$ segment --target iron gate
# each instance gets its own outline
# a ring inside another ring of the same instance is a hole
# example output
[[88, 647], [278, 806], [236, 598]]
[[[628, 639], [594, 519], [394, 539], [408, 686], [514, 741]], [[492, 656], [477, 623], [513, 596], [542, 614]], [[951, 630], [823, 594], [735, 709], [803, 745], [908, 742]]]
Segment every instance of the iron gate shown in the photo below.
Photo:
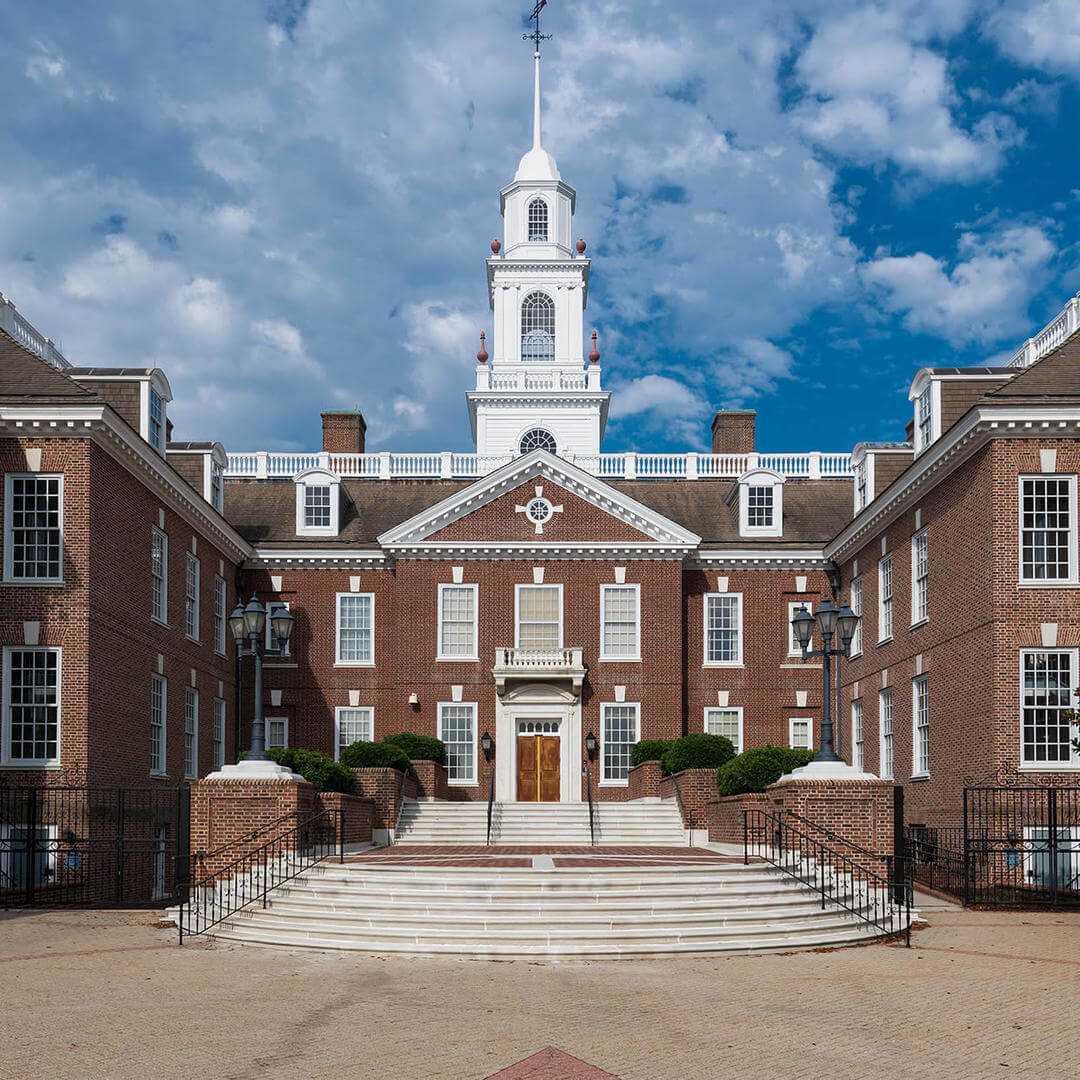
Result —
[[170, 904], [177, 899], [176, 858], [188, 855], [188, 788], [52, 788], [0, 788], [0, 906], [149, 906]]

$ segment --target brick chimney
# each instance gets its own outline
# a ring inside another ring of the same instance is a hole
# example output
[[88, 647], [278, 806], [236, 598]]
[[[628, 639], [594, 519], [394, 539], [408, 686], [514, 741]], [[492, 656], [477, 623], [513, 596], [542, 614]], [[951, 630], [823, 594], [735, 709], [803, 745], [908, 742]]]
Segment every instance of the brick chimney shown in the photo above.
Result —
[[755, 452], [755, 430], [756, 410], [718, 410], [711, 425], [713, 454], [741, 454]]
[[325, 411], [321, 413], [322, 425], [322, 451], [332, 453], [365, 453], [365, 443], [366, 423], [360, 411]]

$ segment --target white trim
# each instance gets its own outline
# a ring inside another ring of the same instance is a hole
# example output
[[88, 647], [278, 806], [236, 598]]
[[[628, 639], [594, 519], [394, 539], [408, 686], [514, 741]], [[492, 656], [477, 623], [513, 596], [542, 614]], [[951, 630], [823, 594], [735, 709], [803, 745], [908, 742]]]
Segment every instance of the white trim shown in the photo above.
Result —
[[[851, 706], [851, 765], [860, 771], [865, 771], [865, 720], [863, 698], [852, 699]], [[858, 753], [856, 756], [856, 748], [858, 748]]]
[[[849, 584], [848, 596], [851, 609], [859, 618], [852, 640], [852, 646], [849, 658], [853, 659], [862, 655], [864, 650], [863, 587], [863, 578], [861, 574], [853, 577]], [[853, 603], [857, 591], [858, 597], [858, 607]]]
[[471, 709], [472, 719], [472, 772], [473, 778], [469, 780], [459, 780], [451, 779], [449, 775], [449, 758], [447, 767], [448, 779], [448, 785], [456, 787], [479, 787], [478, 735], [478, 702], [469, 702], [439, 701], [437, 705], [437, 737], [445, 742], [443, 720], [444, 709], [450, 708], [459, 709], [464, 707]]
[[[340, 530], [340, 476], [326, 469], [316, 467], [307, 469], [299, 473], [293, 478], [296, 499], [295, 512], [295, 531], [297, 536], [336, 536]], [[308, 488], [327, 488], [329, 492], [329, 512], [330, 522], [327, 526], [306, 524], [306, 496]]]
[[[61, 646], [38, 646], [10, 645], [3, 647], [3, 681], [0, 696], [0, 760], [1, 766], [29, 769], [55, 768], [61, 764], [62, 735], [62, 708], [63, 662]], [[16, 759], [11, 756], [10, 750], [11, 738], [10, 701], [11, 679], [11, 655], [13, 651], [55, 653], [57, 657], [56, 666], [56, 755], [48, 759]]]
[[[151, 611], [150, 615], [151, 621], [163, 626], [168, 626], [168, 579], [169, 575], [168, 534], [156, 525], [151, 527]], [[162, 537], [162, 614], [160, 618], [153, 613], [154, 589], [153, 560], [153, 539], [155, 535]]]
[[270, 739], [270, 725], [274, 723], [283, 725], [283, 732], [284, 742], [280, 749], [288, 749], [290, 745], [289, 734], [289, 716], [275, 715], [273, 716], [264, 716], [264, 743], [267, 749], [273, 748]]
[[[1077, 541], [1078, 534], [1077, 474], [1053, 473], [1020, 473], [1017, 478], [1017, 499], [1018, 557], [1017, 569], [1019, 585], [1038, 587], [1059, 587], [1080, 584], [1078, 574]], [[1068, 483], [1069, 503], [1069, 572], [1067, 578], [1044, 579], [1036, 578], [1025, 578], [1023, 571], [1023, 535], [1024, 531], [1023, 512], [1024, 484], [1028, 481], [1055, 480], [1065, 479]]]
[[[199, 693], [196, 687], [185, 687], [183, 731], [184, 735], [184, 752], [183, 773], [184, 779], [198, 779], [199, 773]], [[187, 752], [188, 726], [188, 706], [190, 701], [194, 701], [192, 738], [191, 769], [189, 765]]]
[[[892, 640], [895, 632], [895, 569], [892, 558], [893, 554], [890, 550], [878, 560], [877, 569], [877, 603], [878, 609], [877, 644], [881, 645]], [[887, 562], [889, 570], [889, 607], [888, 632], [885, 634], [885, 601], [883, 583], [884, 577], [883, 568]]]
[[[895, 699], [892, 685], [880, 689], [878, 693], [878, 713], [879, 773], [881, 780], [893, 779], [895, 772]], [[889, 736], [891, 740], [890, 751], [890, 766], [887, 775], [884, 768], [886, 757], [885, 751], [884, 710], [883, 705], [887, 694], [889, 698], [891, 729]]]
[[[163, 674], [155, 671], [151, 676], [151, 703], [150, 718], [151, 740], [151, 763], [149, 772], [151, 776], [168, 776], [168, 759], [167, 755], [168, 743], [168, 678]], [[162, 689], [161, 696], [161, 723], [160, 727], [161, 739], [161, 749], [160, 758], [162, 767], [158, 769], [153, 769], [153, 733], [154, 729], [153, 718], [153, 686], [155, 681], [159, 681]]]
[[[216, 772], [224, 766], [227, 748], [227, 705], [224, 699], [220, 697], [215, 697], [212, 702], [211, 722], [212, 720], [211, 745], [212, 771]], [[218, 737], [219, 705], [220, 709], [221, 736], [220, 741], [220, 762], [217, 748], [219, 743]]]
[[[802, 716], [798, 717], [789, 717], [789, 748], [794, 749], [806, 749], [811, 751], [814, 749], [813, 738], [813, 718], [808, 716]], [[807, 744], [806, 748], [794, 746], [794, 732], [796, 723], [805, 723], [807, 727]]]
[[788, 657], [802, 657], [802, 649], [795, 637], [792, 620], [799, 609], [805, 606], [808, 612], [812, 615], [814, 610], [812, 601], [788, 601], [788, 608], [787, 634], [788, 638]]
[[[634, 730], [630, 745], [631, 749], [636, 742], [640, 741], [641, 719], [641, 707], [640, 702], [602, 702], [600, 708], [600, 725], [598, 755], [599, 772], [598, 787], [624, 787], [628, 785], [628, 777], [624, 778], [605, 779], [605, 756], [607, 745], [605, 735], [606, 713], [611, 709], [625, 709], [629, 708], [634, 710]], [[628, 770], [632, 765], [628, 765]]]
[[[335, 597], [335, 667], [373, 667], [375, 663], [376, 634], [375, 623], [375, 594], [371, 592], [336, 592]], [[340, 646], [341, 642], [341, 602], [343, 597], [355, 598], [360, 597], [367, 597], [370, 603], [370, 620], [371, 624], [370, 639], [370, 658], [366, 660], [346, 660], [342, 659]]]
[[[783, 487], [785, 480], [783, 475], [773, 470], [762, 468], [756, 468], [748, 471], [738, 478], [739, 517], [740, 537], [757, 537], [780, 538], [783, 534]], [[751, 488], [764, 488], [772, 491], [772, 507], [771, 524], [764, 526], [753, 526], [749, 524], [749, 495]]]
[[[227, 653], [229, 632], [228, 625], [228, 618], [230, 613], [228, 607], [228, 587], [225, 578], [219, 574], [215, 575], [214, 590], [213, 648], [216, 655], [226, 657]], [[218, 619], [218, 599], [221, 599], [221, 610], [220, 631]]]
[[[929, 692], [929, 675], [921, 674], [914, 677], [911, 681], [912, 686], [911, 711], [912, 733], [912, 779], [924, 779], [930, 776], [930, 715]], [[927, 717], [926, 731], [928, 767], [924, 770], [920, 767], [919, 756], [918, 713], [918, 688], [920, 684], [926, 688]]]
[[559, 583], [549, 583], [537, 584], [532, 582], [516, 583], [514, 587], [514, 642], [515, 648], [523, 648], [520, 642], [520, 593], [521, 589], [552, 590], [557, 590], [558, 598], [558, 642], [555, 648], [563, 649], [564, 631], [564, 620], [563, 585]]
[[[638, 583], [624, 583], [601, 583], [599, 587], [599, 607], [600, 621], [599, 660], [613, 662], [641, 662], [641, 589]], [[606, 593], [612, 589], [631, 590], [635, 596], [635, 641], [632, 655], [612, 655], [605, 653]]]
[[[928, 527], [923, 527], [913, 534], [911, 538], [911, 590], [910, 594], [911, 618], [911, 629], [920, 626], [929, 620], [929, 552]], [[918, 571], [917, 546], [920, 540], [925, 541], [926, 549], [926, 593], [923, 611], [917, 617], [916, 606], [916, 601], [918, 594]]]
[[705, 706], [703, 710], [703, 733], [710, 734], [708, 720], [710, 712], [733, 713], [737, 715], [737, 741], [735, 745], [736, 753], [743, 753], [743, 723], [744, 719], [742, 706], [715, 706]]
[[362, 712], [368, 713], [370, 735], [369, 739], [353, 741], [374, 741], [374, 707], [370, 705], [363, 705], [349, 706], [336, 706], [334, 712], [334, 761], [340, 761], [341, 737], [341, 714], [345, 712], [353, 713]]
[[[184, 629], [187, 639], [200, 644], [201, 618], [201, 561], [193, 552], [186, 552], [184, 568], [185, 573], [184, 582]], [[194, 566], [194, 597], [188, 595], [188, 580], [192, 566]], [[193, 615], [194, 633], [188, 628], [188, 615], [190, 602], [194, 605]]]
[[[734, 668], [743, 666], [743, 641], [744, 629], [743, 606], [743, 592], [708, 592], [703, 595], [703, 613], [702, 617], [703, 633], [703, 654], [702, 667], [707, 668]], [[731, 661], [709, 660], [709, 635], [708, 616], [709, 602], [711, 598], [736, 598], [737, 619], [737, 658]]]
[[[474, 662], [479, 660], [478, 626], [479, 606], [478, 583], [438, 583], [437, 594], [436, 661], [461, 662]], [[446, 589], [467, 590], [472, 593], [472, 648], [469, 654], [447, 654], [443, 652], [443, 627], [444, 593]]]
[[1080, 685], [1080, 648], [1026, 647], [1019, 650], [1018, 690], [1019, 750], [1019, 762], [1018, 771], [1039, 772], [1055, 772], [1080, 770], [1080, 751], [1073, 743], [1074, 739], [1080, 737], [1080, 725], [1073, 724], [1070, 733], [1070, 758], [1067, 762], [1030, 761], [1025, 758], [1024, 731], [1024, 671], [1025, 657], [1034, 654], [1064, 654], [1070, 656], [1070, 685], [1066, 709], [1075, 709], [1077, 689]]
[[[269, 650], [272, 646], [272, 631], [271, 618], [276, 608], [283, 608], [287, 611], [291, 610], [291, 601], [285, 601], [278, 599], [269, 599], [265, 604], [267, 615], [264, 633], [265, 637], [264, 647]], [[291, 639], [287, 643], [283, 654], [279, 657], [275, 654], [271, 654], [267, 661], [271, 662], [275, 659], [286, 660], [291, 657]]]
[[[64, 531], [64, 474], [52, 472], [13, 472], [5, 474], [3, 538], [4, 559], [3, 564], [3, 580], [5, 585], [19, 586], [24, 585], [62, 585], [64, 581], [63, 567], [65, 554]], [[54, 479], [58, 481], [59, 553], [59, 573], [57, 577], [41, 578], [13, 578], [13, 481], [17, 478], [23, 479], [48, 480]]]

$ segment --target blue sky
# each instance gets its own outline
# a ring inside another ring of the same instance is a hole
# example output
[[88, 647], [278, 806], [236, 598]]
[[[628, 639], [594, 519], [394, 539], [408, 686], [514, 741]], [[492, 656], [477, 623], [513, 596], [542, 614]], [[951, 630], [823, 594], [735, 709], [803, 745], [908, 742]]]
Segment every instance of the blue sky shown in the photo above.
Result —
[[[1080, 152], [1075, 135], [1080, 95], [1080, 6], [1073, 0], [893, 0], [889, 2], [550, 0], [544, 63], [545, 143], [578, 193], [576, 232], [588, 240], [594, 267], [586, 325], [599, 331], [606, 385], [615, 392], [605, 449], [705, 449], [712, 410], [726, 405], [757, 408], [760, 449], [848, 449], [856, 440], [902, 438], [910, 377], [921, 365], [999, 362], [1080, 289]], [[77, 364], [160, 365], [171, 378], [177, 438], [221, 438], [230, 449], [317, 447], [320, 408], [362, 407], [372, 448], [471, 448], [463, 394], [471, 382], [479, 330], [490, 330], [482, 260], [501, 227], [497, 197], [530, 141], [531, 59], [520, 32], [528, 0], [392, 4], [366, 0], [191, 0], [183, 5], [12, 1], [0, 44], [0, 289]]]

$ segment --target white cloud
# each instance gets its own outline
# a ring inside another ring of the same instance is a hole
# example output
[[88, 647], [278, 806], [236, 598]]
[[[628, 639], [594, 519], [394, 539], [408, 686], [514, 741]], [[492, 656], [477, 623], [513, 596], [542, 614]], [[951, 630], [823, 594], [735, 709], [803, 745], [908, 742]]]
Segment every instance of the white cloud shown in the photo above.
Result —
[[210, 338], [223, 338], [230, 328], [232, 311], [229, 299], [221, 283], [207, 278], [199, 277], [175, 290], [170, 299], [179, 327], [182, 331]]
[[742, 404], [748, 400], [775, 389], [778, 381], [792, 377], [795, 358], [792, 353], [763, 338], [749, 338], [736, 343], [727, 355], [715, 363], [714, 370], [716, 381], [722, 389], [724, 404], [731, 406]]
[[1073, 0], [1005, 0], [992, 6], [985, 30], [1005, 55], [1023, 63], [1055, 73], [1080, 75], [1080, 6]]
[[217, 208], [213, 215], [213, 221], [220, 228], [230, 233], [244, 234], [250, 232], [256, 225], [256, 216], [253, 210], [249, 207], [233, 205], [225, 205]]
[[126, 235], [108, 236], [99, 249], [79, 259], [69, 267], [63, 282], [64, 291], [75, 299], [127, 305], [136, 297], [153, 289], [162, 273], [144, 249]]

